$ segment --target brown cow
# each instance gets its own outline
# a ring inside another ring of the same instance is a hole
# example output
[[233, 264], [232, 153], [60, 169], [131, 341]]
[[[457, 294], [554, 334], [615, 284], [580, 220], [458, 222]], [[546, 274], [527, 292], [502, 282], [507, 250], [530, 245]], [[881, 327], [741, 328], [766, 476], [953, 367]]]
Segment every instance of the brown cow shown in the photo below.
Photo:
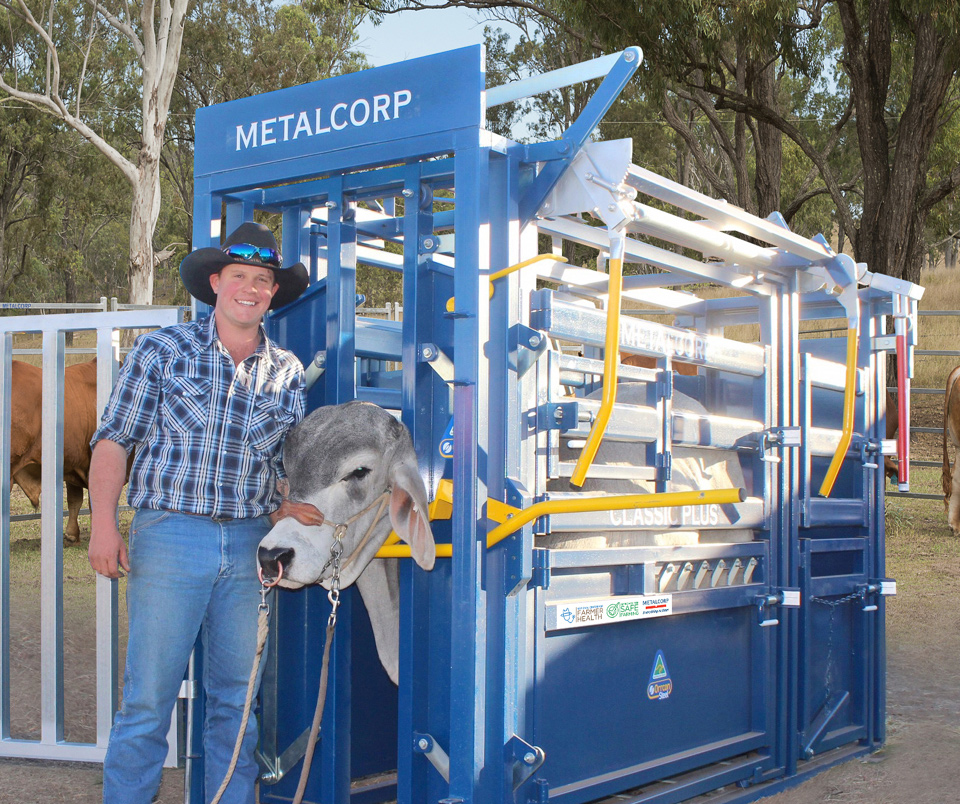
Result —
[[[960, 365], [952, 370], [946, 384], [944, 406], [942, 486], [948, 523], [955, 535], [960, 536], [960, 472], [955, 471], [957, 468], [956, 459], [960, 451], [960, 397], [960, 385], [957, 381], [960, 377]], [[953, 461], [950, 460], [950, 448], [953, 453]]]
[[[69, 366], [65, 370], [64, 397], [63, 478], [66, 485], [69, 516], [64, 539], [70, 544], [80, 540], [78, 516], [83, 500], [83, 489], [87, 487], [91, 451], [89, 442], [98, 424], [96, 381], [96, 359], [85, 363]], [[35, 366], [14, 360], [12, 366], [11, 443], [11, 480], [19, 485], [35, 508], [39, 506], [41, 487], [41, 459], [42, 371]]]

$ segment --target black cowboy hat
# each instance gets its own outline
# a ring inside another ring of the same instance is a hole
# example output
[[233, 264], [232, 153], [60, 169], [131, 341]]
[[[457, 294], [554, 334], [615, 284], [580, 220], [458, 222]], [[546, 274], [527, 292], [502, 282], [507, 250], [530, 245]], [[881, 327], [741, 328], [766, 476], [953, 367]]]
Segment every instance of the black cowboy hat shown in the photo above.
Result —
[[276, 309], [296, 300], [308, 286], [309, 278], [305, 266], [300, 262], [282, 268], [282, 260], [276, 239], [266, 226], [252, 222], [244, 222], [227, 237], [221, 248], [210, 247], [197, 249], [186, 256], [180, 266], [181, 279], [192, 296], [209, 305], [216, 306], [216, 296], [210, 284], [210, 276], [221, 271], [226, 265], [241, 264], [272, 269], [279, 287], [271, 302], [270, 309]]

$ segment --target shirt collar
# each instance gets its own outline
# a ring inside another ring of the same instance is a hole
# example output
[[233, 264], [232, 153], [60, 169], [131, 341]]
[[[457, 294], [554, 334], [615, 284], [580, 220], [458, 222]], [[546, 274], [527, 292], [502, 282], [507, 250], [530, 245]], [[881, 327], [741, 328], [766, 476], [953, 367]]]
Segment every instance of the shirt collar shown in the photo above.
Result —
[[[274, 354], [274, 349], [267, 336], [262, 321], [259, 326], [260, 341], [253, 355], [264, 360], [268, 366], [273, 366], [276, 362]], [[205, 325], [201, 325], [199, 341], [203, 348], [211, 347], [218, 339], [215, 321], [215, 313], [210, 313]]]

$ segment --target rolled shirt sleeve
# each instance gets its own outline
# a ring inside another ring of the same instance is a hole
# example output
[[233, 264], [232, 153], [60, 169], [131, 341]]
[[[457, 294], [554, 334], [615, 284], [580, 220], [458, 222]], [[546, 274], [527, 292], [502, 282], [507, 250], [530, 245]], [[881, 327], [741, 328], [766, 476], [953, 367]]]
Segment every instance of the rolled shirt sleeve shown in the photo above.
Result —
[[122, 365], [109, 401], [104, 411], [98, 428], [91, 439], [91, 448], [100, 440], [107, 439], [124, 447], [128, 454], [147, 439], [155, 424], [156, 420], [160, 380], [157, 355], [145, 336], [140, 336]]

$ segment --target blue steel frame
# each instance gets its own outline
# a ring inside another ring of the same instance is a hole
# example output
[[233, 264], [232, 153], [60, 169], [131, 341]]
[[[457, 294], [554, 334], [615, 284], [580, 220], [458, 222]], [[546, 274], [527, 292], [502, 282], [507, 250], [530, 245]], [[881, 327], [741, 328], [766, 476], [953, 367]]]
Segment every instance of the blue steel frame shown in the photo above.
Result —
[[[513, 322], [533, 280], [512, 281], [488, 303], [488, 275], [537, 251], [534, 215], [639, 65], [639, 50], [625, 50], [574, 125], [557, 142], [517, 145], [483, 130], [483, 68], [480, 48], [465, 49], [201, 110], [197, 122], [194, 247], [217, 245], [221, 234], [262, 211], [282, 214], [282, 250], [307, 262], [313, 283], [300, 300], [268, 317], [268, 332], [307, 363], [319, 349], [326, 353], [326, 371], [308, 399], [311, 407], [362, 398], [399, 410], [413, 437], [428, 490], [449, 478], [456, 490], [450, 523], [436, 523], [435, 535], [453, 543], [453, 556], [427, 575], [405, 561], [402, 566], [400, 685], [397, 700], [396, 782], [350, 789], [359, 749], [351, 735], [369, 679], [357, 675], [356, 660], [367, 638], [352, 595], [346, 595], [332, 652], [327, 710], [308, 800], [334, 804], [374, 802], [394, 794], [404, 804], [435, 800], [472, 804], [590, 800], [574, 789], [553, 796], [545, 779], [532, 777], [514, 789], [514, 773], [532, 723], [544, 720], [533, 691], [540, 682], [543, 646], [528, 631], [542, 633], [545, 586], [530, 579], [549, 576], [550, 567], [535, 566], [534, 529], [530, 524], [488, 552], [485, 547], [488, 524], [481, 507], [488, 497], [519, 505], [545, 490], [533, 488], [542, 469], [505, 413], [543, 403], [510, 369], [520, 351], [504, 322]], [[748, 787], [737, 800], [748, 801], [801, 779], [804, 773], [877, 746], [883, 737], [883, 616], [844, 627], [868, 658], [848, 672], [871, 679], [859, 704], [864, 726], [837, 717], [850, 703], [829, 699], [822, 707], [809, 666], [826, 662], [814, 635], [824, 624], [812, 607], [778, 610], [782, 627], [755, 632], [745, 668], [761, 682], [750, 699], [754, 737], [741, 743], [751, 754], [712, 769], [681, 761], [659, 768], [661, 775], [691, 773], [650, 794], [639, 792], [629, 801], [682, 801], [733, 781]], [[819, 502], [801, 494], [801, 479], [824, 468], [797, 450], [783, 450], [780, 463], [753, 460], [754, 484], [767, 491], [762, 534], [767, 589], [790, 587], [833, 604], [848, 585], [810, 578], [810, 564], [821, 561], [831, 578], [856, 552], [856, 582], [882, 578], [882, 477], [849, 461], [838, 483], [842, 499]], [[403, 310], [400, 387], [365, 387], [357, 381], [358, 337], [355, 303], [358, 248], [369, 237], [402, 242]], [[795, 283], [754, 298], [750, 314], [767, 346], [767, 377], [752, 400], [752, 417], [773, 427], [811, 426], [800, 360], [801, 295]], [[325, 600], [311, 592], [278, 596], [276, 625], [307, 635], [308, 625], [325, 619]], [[421, 757], [413, 739], [428, 722], [450, 754], [449, 784]], [[711, 332], [743, 316], [741, 300], [717, 300], [687, 325]], [[376, 198], [402, 198], [403, 215], [371, 223], [357, 221], [357, 203]], [[590, 799], [659, 778], [655, 767], [627, 772], [589, 788]], [[316, 670], [314, 658], [298, 653], [291, 662], [280, 644], [267, 680], [283, 677], [284, 665], [299, 662], [302, 687]], [[453, 231], [456, 239], [456, 270], [438, 259], [438, 233]], [[452, 462], [440, 456], [436, 447], [452, 414], [454, 423]], [[264, 801], [286, 801], [295, 778], [260, 790]], [[450, 354], [453, 375], [442, 379], [432, 366], [437, 345]], [[889, 309], [864, 290], [870, 328]], [[862, 431], [876, 438], [877, 410], [861, 407]], [[582, 554], [571, 567], [603, 566], [618, 557]], [[876, 385], [877, 357], [866, 346], [859, 357]], [[435, 193], [453, 189], [453, 210], [436, 210]], [[741, 591], [731, 590], [729, 606], [751, 607]], [[193, 773], [192, 801], [202, 801], [201, 773]], [[719, 748], [701, 761], [726, 757]], [[837, 539], [837, 527], [857, 531]], [[451, 295], [456, 309], [441, 313]], [[326, 255], [326, 275], [317, 266]]]

